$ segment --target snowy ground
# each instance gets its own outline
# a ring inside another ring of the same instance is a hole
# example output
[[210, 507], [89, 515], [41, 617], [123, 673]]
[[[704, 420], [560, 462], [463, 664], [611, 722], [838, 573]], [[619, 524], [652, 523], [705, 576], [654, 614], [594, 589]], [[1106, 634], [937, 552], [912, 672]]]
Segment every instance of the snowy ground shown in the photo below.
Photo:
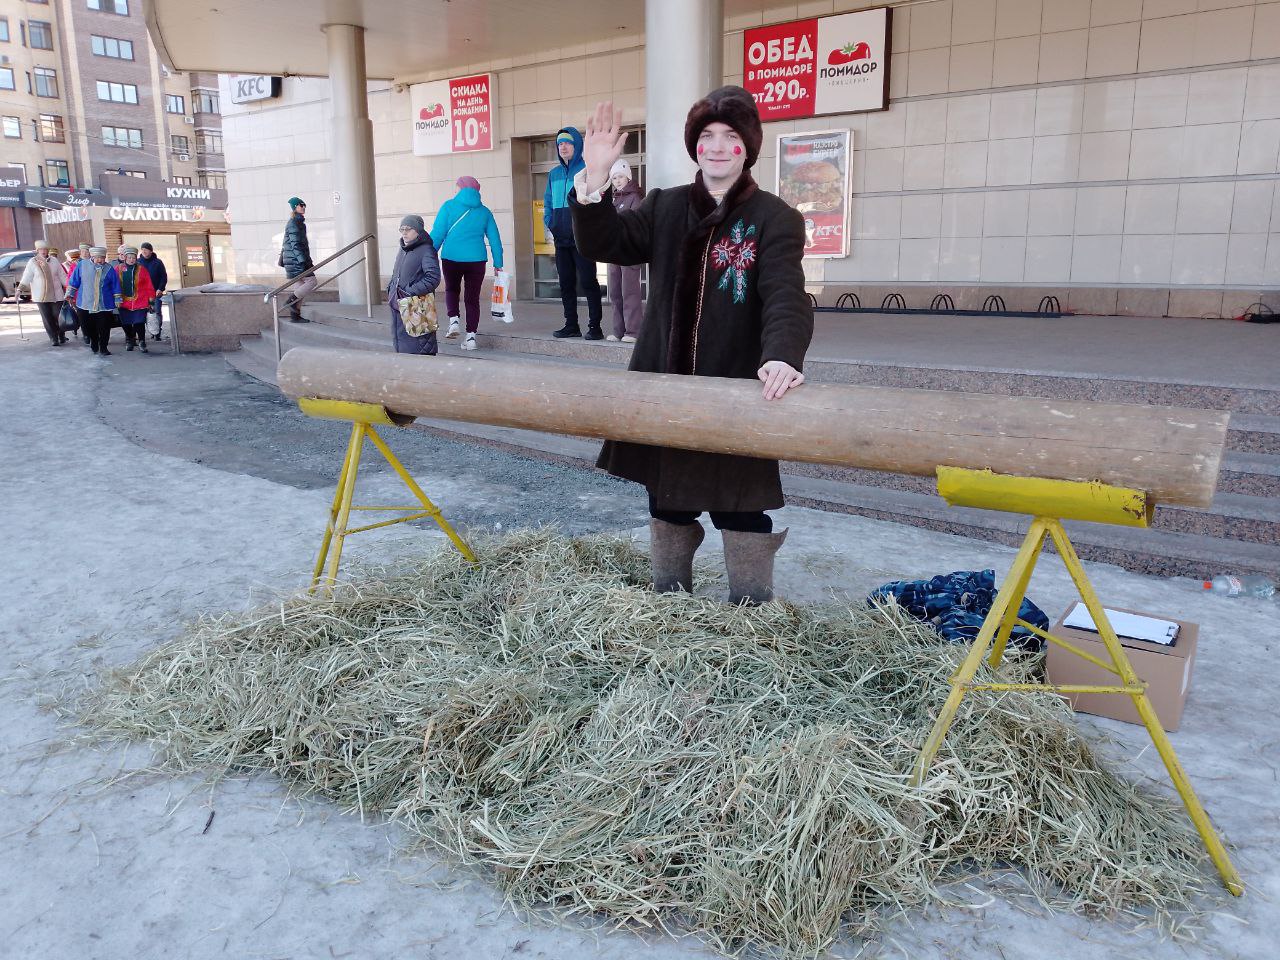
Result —
[[[0, 483], [6, 547], [0, 590], [0, 950], [3, 956], [54, 958], [238, 957], [661, 958], [707, 956], [696, 943], [567, 929], [510, 914], [482, 881], [442, 890], [428, 860], [399, 850], [406, 837], [393, 825], [361, 823], [321, 803], [293, 803], [270, 777], [207, 788], [198, 778], [141, 777], [105, 788], [102, 781], [146, 763], [146, 748], [95, 750], [75, 746], [41, 703], [68, 683], [85, 683], [103, 666], [127, 663], [203, 611], [240, 608], [304, 582], [326, 511], [342, 442], [340, 427], [309, 423], [211, 359], [123, 354], [99, 362], [83, 348], [50, 349], [29, 325], [26, 344], [0, 316]], [[1205, 596], [1196, 582], [1147, 578], [1103, 565], [1088, 568], [1105, 601], [1196, 621], [1203, 629], [1192, 694], [1175, 746], [1251, 889], [1243, 899], [1220, 904], [1195, 945], [1176, 944], [1099, 921], [1025, 913], [998, 899], [983, 908], [897, 923], [871, 953], [918, 958], [1185, 958], [1271, 958], [1280, 922], [1277, 828], [1280, 820], [1277, 603]], [[414, 472], [449, 516], [492, 527], [489, 517], [557, 519], [571, 529], [629, 529], [642, 523], [643, 502], [624, 486], [577, 471], [399, 432]], [[780, 559], [779, 590], [795, 600], [861, 593], [889, 579], [1009, 564], [1011, 549], [861, 518], [789, 508], [778, 517], [792, 532]], [[352, 539], [349, 557], [375, 561], [426, 546], [431, 530], [393, 528]], [[1053, 617], [1071, 600], [1070, 584], [1054, 558], [1045, 558], [1029, 594]], [[1141, 728], [1081, 718], [1131, 746], [1140, 770], [1165, 780]], [[391, 489], [386, 471], [371, 476], [368, 503]], [[288, 442], [257, 439], [265, 424]]]

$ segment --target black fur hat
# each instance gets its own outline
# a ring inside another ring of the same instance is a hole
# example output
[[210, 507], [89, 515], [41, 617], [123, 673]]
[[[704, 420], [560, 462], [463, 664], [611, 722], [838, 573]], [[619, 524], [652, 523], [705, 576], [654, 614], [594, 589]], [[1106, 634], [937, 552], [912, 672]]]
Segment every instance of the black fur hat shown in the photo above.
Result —
[[692, 106], [687, 116], [684, 135], [687, 152], [697, 162], [697, 144], [700, 134], [707, 125], [714, 122], [726, 123], [742, 137], [746, 151], [745, 169], [753, 166], [759, 154], [763, 138], [763, 131], [757, 107], [751, 93], [737, 86], [724, 86], [712, 92]]

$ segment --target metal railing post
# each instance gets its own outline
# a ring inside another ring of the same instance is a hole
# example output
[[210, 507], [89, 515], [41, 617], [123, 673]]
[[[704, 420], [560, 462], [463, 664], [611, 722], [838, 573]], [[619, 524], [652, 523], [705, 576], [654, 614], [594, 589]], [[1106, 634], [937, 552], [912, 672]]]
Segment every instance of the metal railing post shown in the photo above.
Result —
[[372, 319], [372, 308], [373, 304], [372, 295], [372, 285], [369, 270], [369, 257], [370, 251], [369, 246], [370, 240], [367, 236], [363, 243], [364, 257], [364, 262], [365, 286], [367, 310], [367, 318]]
[[270, 297], [270, 301], [273, 317], [273, 328], [276, 345], [277, 363], [282, 357], [282, 352], [281, 333], [279, 320], [278, 303], [278, 295], [274, 294]]

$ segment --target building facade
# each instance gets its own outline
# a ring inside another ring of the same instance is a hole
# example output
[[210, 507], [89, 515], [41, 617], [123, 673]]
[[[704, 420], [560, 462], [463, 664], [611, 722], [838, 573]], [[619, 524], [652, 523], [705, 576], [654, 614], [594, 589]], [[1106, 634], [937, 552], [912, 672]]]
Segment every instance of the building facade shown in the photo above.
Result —
[[0, 0], [0, 168], [7, 168], [0, 179], [19, 180], [36, 193], [23, 194], [31, 202], [0, 205], [0, 250], [28, 246], [42, 233], [42, 212], [65, 206], [57, 190], [101, 191], [104, 176], [116, 175], [222, 191], [225, 185], [217, 75], [173, 72], [163, 64], [149, 36], [140, 0]]
[[[811, 285], [825, 300], [844, 289], [860, 291], [875, 304], [888, 289], [925, 304], [940, 290], [977, 305], [993, 290], [1033, 308], [1040, 293], [1052, 293], [1074, 309], [1100, 313], [1235, 315], [1280, 285], [1280, 2], [1244, 0], [937, 0], [893, 4], [889, 109], [766, 124], [765, 149], [754, 173], [765, 188], [774, 189], [777, 136], [829, 129], [850, 130], [853, 138], [848, 256], [806, 261]], [[432, 218], [463, 172], [477, 176], [498, 219], [522, 295], [548, 294], [533, 207], [549, 141], [562, 124], [582, 125], [593, 102], [610, 97], [623, 107], [628, 125], [646, 123], [646, 71], [663, 62], [663, 42], [651, 51], [633, 25], [605, 30], [596, 42], [465, 62], [368, 85], [376, 168], [378, 230], [384, 263], [391, 263], [397, 220], [408, 211]], [[307, 198], [314, 250], [327, 253], [335, 248], [329, 80], [287, 78], [279, 99], [228, 107], [224, 118], [230, 191], [238, 200], [234, 236], [243, 273], [272, 279], [289, 195]], [[497, 138], [493, 151], [440, 157], [414, 156], [410, 90], [417, 81], [493, 73]], [[820, 16], [876, 6], [859, 0], [780, 4], [725, 1], [722, 38], [725, 82], [743, 81], [743, 31], [802, 16]]]

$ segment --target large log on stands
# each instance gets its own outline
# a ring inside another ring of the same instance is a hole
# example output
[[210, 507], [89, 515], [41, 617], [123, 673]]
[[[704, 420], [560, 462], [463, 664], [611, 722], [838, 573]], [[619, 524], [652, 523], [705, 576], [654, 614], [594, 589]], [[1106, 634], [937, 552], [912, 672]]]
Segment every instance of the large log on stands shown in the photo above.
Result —
[[759, 382], [504, 361], [297, 348], [285, 354], [278, 369], [278, 384], [287, 395], [375, 403], [403, 417], [428, 417], [766, 458], [837, 465], [930, 476], [940, 464], [1025, 476], [1100, 482], [1143, 490], [1159, 502], [1208, 507], [1216, 485], [1229, 414], [1219, 411], [865, 386], [809, 383], [773, 403], [763, 400]]

